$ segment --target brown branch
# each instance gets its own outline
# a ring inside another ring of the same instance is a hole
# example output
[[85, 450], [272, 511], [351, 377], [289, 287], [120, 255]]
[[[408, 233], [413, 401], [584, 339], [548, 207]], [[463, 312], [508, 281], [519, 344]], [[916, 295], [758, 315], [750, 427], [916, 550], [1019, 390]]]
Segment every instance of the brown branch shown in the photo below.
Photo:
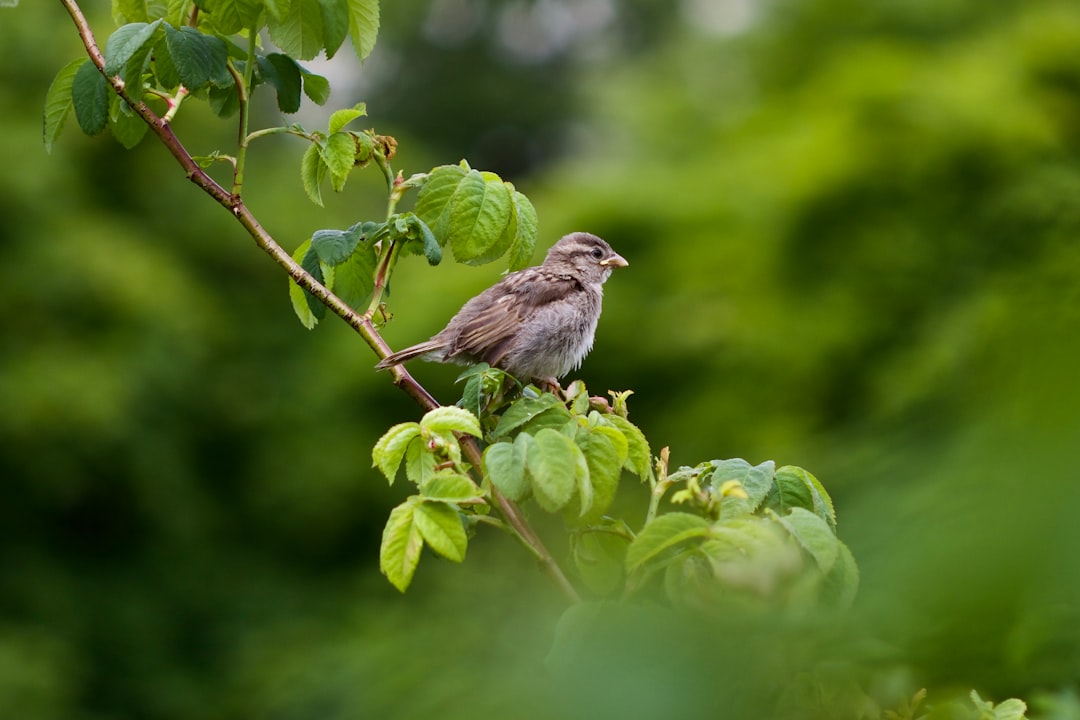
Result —
[[[391, 350], [368, 317], [357, 312], [301, 267], [272, 237], [261, 225], [238, 194], [227, 191], [205, 172], [186, 150], [166, 119], [159, 117], [144, 101], [135, 102], [127, 93], [123, 82], [117, 77], [110, 77], [105, 71], [105, 60], [77, 0], [59, 0], [72, 19], [90, 58], [120, 97], [144, 120], [185, 171], [185, 176], [230, 212], [247, 231], [261, 249], [272, 257], [299, 286], [311, 293], [359, 334], [380, 359], [390, 354]], [[580, 597], [555, 560], [514, 503], [492, 488], [492, 497], [506, 521], [536, 554], [544, 571], [572, 602], [578, 602]], [[439, 403], [401, 365], [390, 369], [394, 384], [415, 400], [425, 411], [440, 407]], [[481, 468], [482, 454], [474, 439], [466, 437], [461, 440], [467, 457], [475, 468]]]

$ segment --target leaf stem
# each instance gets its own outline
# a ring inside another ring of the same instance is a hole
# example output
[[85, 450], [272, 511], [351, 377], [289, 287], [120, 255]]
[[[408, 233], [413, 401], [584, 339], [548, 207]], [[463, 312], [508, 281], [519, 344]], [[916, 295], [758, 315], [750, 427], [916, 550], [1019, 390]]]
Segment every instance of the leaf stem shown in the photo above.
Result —
[[241, 78], [230, 60], [227, 65], [237, 87], [237, 93], [239, 106], [238, 148], [235, 166], [232, 192], [234, 196], [240, 197], [244, 180], [244, 172], [249, 138], [248, 134], [250, 99], [249, 94], [254, 70], [257, 34], [254, 27], [248, 30], [248, 44], [243, 76]]

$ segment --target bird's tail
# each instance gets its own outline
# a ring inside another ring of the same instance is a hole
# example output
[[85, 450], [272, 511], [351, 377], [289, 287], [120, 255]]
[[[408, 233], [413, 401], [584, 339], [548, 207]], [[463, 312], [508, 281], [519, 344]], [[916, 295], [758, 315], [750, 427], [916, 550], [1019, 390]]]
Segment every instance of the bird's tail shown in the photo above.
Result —
[[412, 359], [443, 349], [442, 343], [432, 341], [429, 341], [395, 352], [383, 359], [376, 365], [376, 369], [386, 369]]

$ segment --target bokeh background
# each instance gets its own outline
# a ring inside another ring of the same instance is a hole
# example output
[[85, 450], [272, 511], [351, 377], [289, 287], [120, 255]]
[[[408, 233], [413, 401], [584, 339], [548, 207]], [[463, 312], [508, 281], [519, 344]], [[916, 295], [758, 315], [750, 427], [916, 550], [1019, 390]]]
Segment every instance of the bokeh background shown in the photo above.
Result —
[[[397, 0], [385, 3], [377, 50], [363, 65], [345, 58], [312, 66], [333, 79], [332, 107], [367, 101], [371, 126], [400, 140], [396, 165], [408, 174], [462, 158], [515, 182], [539, 209], [542, 250], [570, 229], [604, 235], [631, 263], [611, 280], [596, 346], [580, 374], [592, 391], [634, 389], [630, 416], [678, 465], [731, 456], [807, 466], [833, 492], [843, 537], [862, 568], [862, 592], [834, 648], [851, 677], [887, 701], [926, 685], [941, 699], [975, 688], [996, 700], [1016, 694], [1038, 704], [1042, 717], [1080, 718], [1080, 378], [1080, 7], [1075, 2], [944, 0]], [[306, 332], [292, 317], [282, 273], [148, 141], [132, 152], [70, 126], [50, 156], [41, 147], [41, 106], [52, 75], [81, 49], [60, 4], [28, 1], [0, 11], [0, 611], [0, 717], [39, 719], [161, 718], [669, 717], [673, 707], [705, 716], [736, 716], [717, 681], [747, 667], [760, 637], [718, 638], [677, 673], [659, 650], [670, 646], [652, 634], [597, 652], [595, 672], [562, 687], [546, 660], [562, 601], [512, 541], [483, 532], [462, 568], [426, 556], [410, 594], [401, 597], [378, 574], [376, 552], [387, 510], [408, 493], [371, 471], [370, 448], [385, 428], [419, 413], [373, 366], [371, 352], [339, 321]], [[383, 214], [381, 178], [361, 173], [322, 210], [308, 203], [299, 180], [300, 143], [279, 138], [256, 144], [247, 178], [250, 207], [290, 250], [320, 227], [342, 227]], [[398, 347], [426, 338], [502, 268], [429, 267], [412, 258], [395, 275], [387, 338]], [[175, 125], [193, 154], [229, 149], [234, 133], [192, 102]], [[456, 398], [455, 369], [421, 365], [414, 372], [444, 402]], [[85, 3], [101, 40], [111, 29], [106, 2]], [[328, 110], [304, 107], [297, 119], [318, 127]], [[620, 502], [633, 517], [636, 488], [626, 485]], [[278, 123], [266, 97], [259, 123]]]

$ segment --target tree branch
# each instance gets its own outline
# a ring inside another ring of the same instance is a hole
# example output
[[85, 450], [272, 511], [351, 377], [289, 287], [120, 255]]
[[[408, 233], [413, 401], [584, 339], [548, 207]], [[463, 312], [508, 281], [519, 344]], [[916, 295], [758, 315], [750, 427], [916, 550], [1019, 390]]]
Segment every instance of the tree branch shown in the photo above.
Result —
[[[87, 20], [76, 0], [59, 0], [72, 18], [89, 57], [114, 90], [146, 123], [185, 171], [185, 176], [230, 212], [247, 231], [257, 245], [280, 265], [298, 285], [312, 294], [358, 333], [379, 358], [384, 358], [392, 352], [369, 317], [358, 313], [302, 268], [272, 237], [261, 225], [238, 194], [227, 191], [203, 170], [186, 150], [170, 126], [169, 117], [161, 118], [143, 101], [135, 102], [127, 93], [122, 81], [105, 73], [105, 61]], [[580, 597], [559, 566], [514, 503], [492, 488], [492, 497], [506, 521], [540, 559], [541, 567], [572, 602], [578, 602]], [[426, 411], [441, 405], [400, 365], [390, 369], [394, 384], [415, 400]], [[469, 461], [476, 468], [481, 468], [482, 454], [474, 439], [466, 437], [461, 440]], [[387, 179], [393, 191], [393, 176]], [[246, 142], [245, 134], [241, 131], [241, 143]]]

